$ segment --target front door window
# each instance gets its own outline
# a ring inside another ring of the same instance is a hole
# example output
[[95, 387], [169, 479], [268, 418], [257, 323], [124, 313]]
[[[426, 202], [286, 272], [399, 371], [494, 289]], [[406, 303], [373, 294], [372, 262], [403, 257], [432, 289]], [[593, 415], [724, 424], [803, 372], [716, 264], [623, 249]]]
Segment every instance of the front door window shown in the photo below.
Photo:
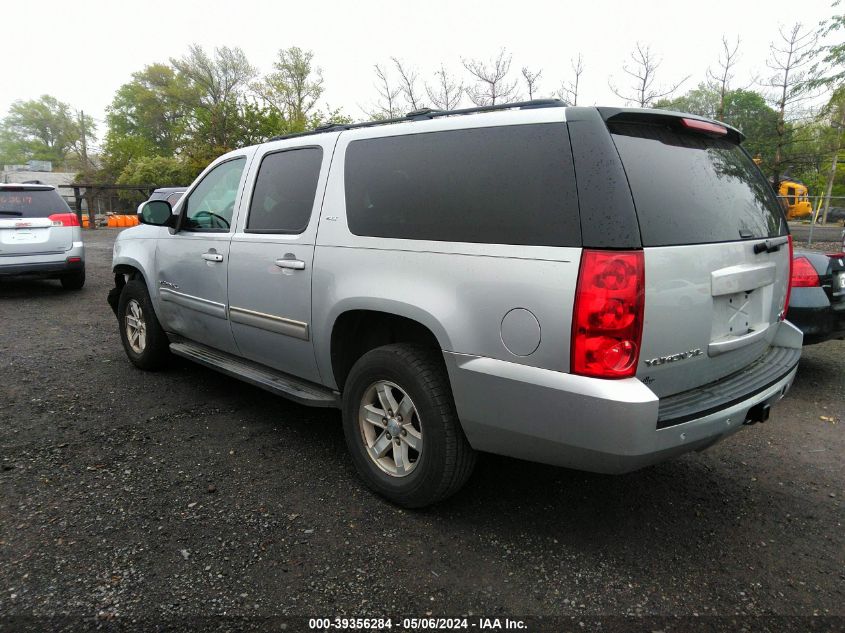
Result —
[[185, 203], [183, 229], [193, 231], [229, 231], [231, 226], [235, 202], [246, 160], [242, 157], [222, 163], [209, 172], [191, 193]]

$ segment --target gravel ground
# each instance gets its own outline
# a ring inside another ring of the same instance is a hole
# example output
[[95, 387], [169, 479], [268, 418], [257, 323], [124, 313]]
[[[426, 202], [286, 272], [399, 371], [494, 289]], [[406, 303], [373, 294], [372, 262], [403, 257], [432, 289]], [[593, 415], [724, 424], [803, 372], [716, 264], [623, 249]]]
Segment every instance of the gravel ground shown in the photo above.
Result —
[[[806, 348], [793, 390], [766, 423], [751, 427], [709, 450], [625, 476], [599, 476], [486, 455], [463, 492], [427, 511], [402, 511], [371, 495], [359, 484], [346, 453], [337, 411], [305, 408], [181, 360], [162, 373], [138, 372], [125, 359], [106, 298], [114, 230], [87, 231], [89, 282], [81, 292], [63, 292], [56, 281], [0, 281], [0, 413], [0, 630], [22, 630], [26, 621], [41, 630], [122, 624], [192, 622], [182, 631], [199, 627], [199, 617], [230, 616], [223, 629], [253, 626], [259, 617], [293, 616], [558, 616], [553, 628], [589, 626], [623, 630], [649, 620], [619, 620], [619, 616], [687, 616], [723, 629], [750, 621], [779, 629], [791, 622], [802, 630], [841, 630], [845, 624], [845, 532], [843, 528], [845, 397], [845, 341], [835, 341]], [[659, 630], [689, 630], [691, 618]]]
[[805, 243], [794, 242], [794, 250], [813, 250], [828, 253], [838, 253], [842, 252], [842, 247], [840, 243], [836, 242], [821, 242], [815, 241], [811, 244]]

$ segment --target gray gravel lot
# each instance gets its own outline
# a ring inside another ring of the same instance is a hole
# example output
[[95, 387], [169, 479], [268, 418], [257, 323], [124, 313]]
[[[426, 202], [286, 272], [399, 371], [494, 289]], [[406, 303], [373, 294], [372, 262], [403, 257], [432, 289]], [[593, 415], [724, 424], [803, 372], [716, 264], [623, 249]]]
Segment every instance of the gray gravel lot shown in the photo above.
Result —
[[56, 281], [0, 280], [0, 630], [16, 630], [15, 621], [2, 616], [70, 616], [91, 622], [170, 621], [198, 616], [403, 616], [479, 614], [569, 616], [595, 624], [610, 616], [832, 616], [845, 617], [845, 531], [843, 525], [845, 422], [845, 341], [835, 341], [806, 348], [792, 393], [774, 410], [771, 421], [744, 430], [715, 448], [625, 476], [592, 475], [491, 456], [483, 458], [468, 486], [453, 499], [425, 511], [402, 511], [373, 496], [358, 483], [346, 453], [338, 412], [302, 407], [181, 360], [162, 373], [143, 373], [126, 362], [106, 295], [113, 282], [109, 271], [114, 230], [87, 231], [88, 283], [81, 292], [63, 292]]

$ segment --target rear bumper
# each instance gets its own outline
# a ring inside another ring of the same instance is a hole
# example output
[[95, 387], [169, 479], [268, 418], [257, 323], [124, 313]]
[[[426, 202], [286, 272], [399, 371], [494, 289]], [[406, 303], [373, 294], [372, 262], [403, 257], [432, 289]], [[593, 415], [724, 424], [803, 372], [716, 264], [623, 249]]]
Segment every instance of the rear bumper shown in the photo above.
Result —
[[57, 276], [83, 270], [85, 265], [85, 253], [83, 244], [79, 241], [69, 250], [59, 253], [24, 255], [0, 257], [0, 276]]
[[[493, 359], [444, 352], [460, 420], [470, 443], [475, 449], [544, 463], [602, 473], [620, 473], [632, 471], [695, 450], [702, 450], [742, 428], [751, 408], [760, 405], [772, 405], [782, 398], [791, 386], [797, 370], [798, 354], [792, 346], [794, 361], [775, 379], [761, 389], [759, 384], [750, 389], [748, 397], [726, 401], [723, 406], [666, 428], [658, 428], [660, 402], [657, 396], [636, 378], [612, 381], [587, 378]], [[718, 389], [717, 385], [708, 385], [709, 390]]]
[[804, 340], [805, 344], [819, 343], [831, 339], [845, 337], [845, 301], [839, 301], [838, 305], [833, 306], [823, 288], [817, 287], [800, 288], [792, 288], [788, 318], [792, 322], [804, 332]]

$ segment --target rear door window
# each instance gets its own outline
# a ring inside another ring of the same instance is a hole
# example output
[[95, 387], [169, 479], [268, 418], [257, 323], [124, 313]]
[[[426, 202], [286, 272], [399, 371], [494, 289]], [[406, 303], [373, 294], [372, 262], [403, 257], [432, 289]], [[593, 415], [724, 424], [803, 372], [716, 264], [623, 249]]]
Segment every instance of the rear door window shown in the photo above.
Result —
[[346, 152], [345, 175], [347, 219], [350, 230], [356, 235], [438, 241], [551, 246], [580, 246], [581, 239], [573, 163], [566, 125], [558, 123], [479, 128], [385, 137], [351, 142]]
[[271, 153], [264, 157], [260, 166], [251, 202], [246, 232], [299, 234], [307, 228], [313, 208], [322, 159], [322, 148], [311, 147]]
[[45, 218], [51, 215], [70, 212], [68, 205], [55, 190], [36, 190], [20, 188], [22, 189], [0, 189], [0, 219], [4, 219], [20, 217], [29, 218]]
[[682, 132], [663, 126], [628, 123], [611, 123], [609, 127], [623, 163], [633, 196], [644, 246], [661, 246], [733, 241], [744, 239], [773, 237], [786, 234], [786, 222], [772, 189], [752, 160], [739, 145], [726, 140]]

